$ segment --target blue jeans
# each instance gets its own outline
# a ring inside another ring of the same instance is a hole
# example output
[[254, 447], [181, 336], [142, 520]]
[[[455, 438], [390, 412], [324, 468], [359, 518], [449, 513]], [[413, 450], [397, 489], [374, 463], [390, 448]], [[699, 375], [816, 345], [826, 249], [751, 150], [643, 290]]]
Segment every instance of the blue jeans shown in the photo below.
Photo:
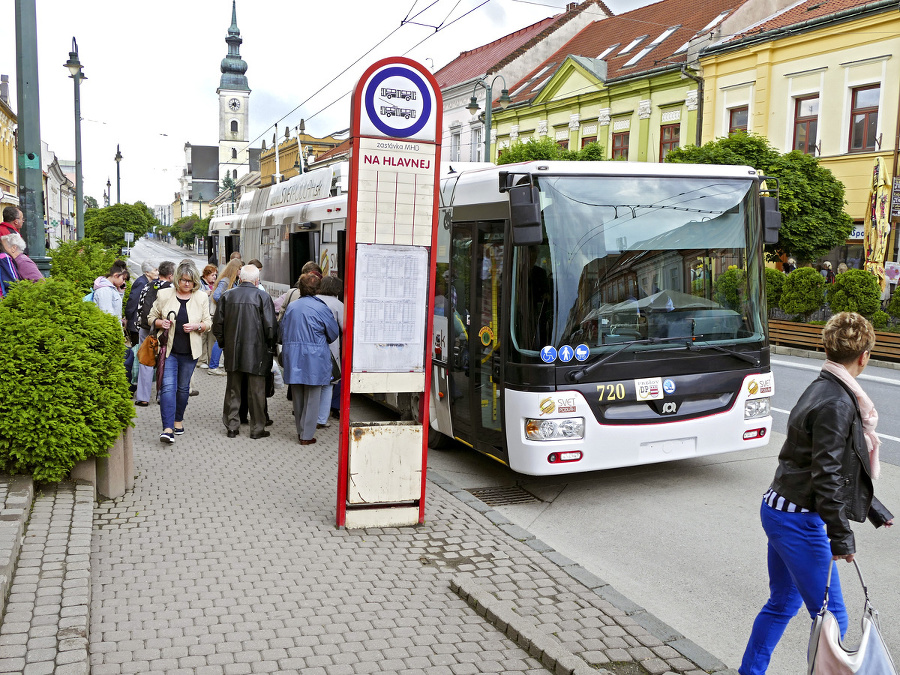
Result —
[[160, 392], [160, 407], [163, 429], [172, 429], [175, 421], [182, 422], [190, 393], [190, 381], [197, 361], [189, 354], [169, 354], [165, 361], [162, 388]]
[[210, 369], [219, 368], [220, 359], [222, 350], [218, 345], [217, 341], [213, 341], [213, 345], [212, 347], [208, 365]]
[[[812, 619], [821, 609], [829, 566], [832, 562], [832, 554], [824, 523], [817, 513], [790, 513], [777, 510], [763, 502], [761, 508], [761, 521], [768, 538], [768, 569], [770, 584], [770, 597], [755, 620], [739, 671], [741, 675], [765, 675], [773, 651], [790, 621], [804, 603]], [[839, 577], [836, 568], [832, 575], [828, 607], [838, 621], [842, 639], [846, 632], [848, 620], [842, 596]]]

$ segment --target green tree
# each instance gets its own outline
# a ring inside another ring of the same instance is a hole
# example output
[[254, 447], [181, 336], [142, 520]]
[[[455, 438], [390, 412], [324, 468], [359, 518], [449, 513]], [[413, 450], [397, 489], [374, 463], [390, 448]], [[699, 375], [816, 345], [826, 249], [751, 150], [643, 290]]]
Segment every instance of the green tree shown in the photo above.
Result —
[[98, 209], [99, 207], [97, 200], [91, 196], [84, 196], [84, 203], [86, 208], [91, 209]]
[[220, 193], [222, 191], [230, 190], [235, 187], [235, 181], [231, 176], [227, 175], [221, 181]]
[[143, 203], [139, 202], [133, 205], [122, 203], [113, 205], [100, 209], [90, 209], [85, 214], [85, 237], [97, 242], [109, 248], [117, 250], [125, 245], [124, 232], [130, 232], [134, 233], [135, 240], [147, 233], [157, 222], [152, 213]]
[[781, 299], [781, 309], [787, 313], [800, 316], [806, 321], [810, 314], [822, 306], [824, 298], [825, 279], [815, 270], [808, 267], [796, 269], [785, 277]]
[[743, 292], [746, 286], [746, 272], [736, 266], [732, 266], [716, 279], [714, 288], [716, 301], [721, 305], [737, 312], [741, 312], [744, 299]]
[[85, 239], [80, 241], [71, 241], [63, 242], [55, 249], [50, 249], [48, 253], [51, 258], [51, 278], [70, 281], [82, 296], [90, 291], [96, 278], [107, 274], [113, 263], [117, 259], [116, 251], [104, 248], [100, 243]]
[[836, 276], [834, 284], [830, 285], [827, 290], [827, 296], [830, 307], [833, 312], [841, 312], [846, 311], [857, 312], [868, 317], [880, 309], [881, 288], [875, 275], [865, 270], [851, 269]]
[[563, 148], [549, 137], [545, 136], [538, 140], [531, 138], [525, 142], [517, 142], [504, 150], [502, 155], [497, 159], [497, 164], [505, 164], [519, 162], [543, 160], [584, 161], [601, 161], [605, 160], [603, 147], [595, 142], [589, 143], [579, 150], [575, 151]]
[[852, 228], [851, 218], [843, 212], [844, 188], [828, 169], [821, 167], [817, 158], [795, 151], [781, 155], [763, 136], [738, 132], [728, 137], [709, 142], [700, 147], [690, 145], [668, 152], [665, 162], [705, 164], [747, 165], [763, 174], [780, 180], [779, 204], [783, 222], [778, 243], [766, 247], [769, 260], [775, 260], [784, 255], [803, 260], [813, 260], [845, 242]]

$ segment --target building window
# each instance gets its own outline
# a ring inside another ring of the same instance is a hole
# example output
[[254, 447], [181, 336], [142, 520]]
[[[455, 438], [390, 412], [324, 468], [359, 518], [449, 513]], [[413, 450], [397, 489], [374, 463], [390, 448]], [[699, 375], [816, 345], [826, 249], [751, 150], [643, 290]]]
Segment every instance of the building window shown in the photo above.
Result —
[[557, 146], [565, 150], [568, 150], [569, 146], [569, 140], [567, 139], [565, 140], [561, 140], [557, 141]]
[[232, 148], [232, 159], [237, 159], [237, 150], [234, 148]]
[[817, 95], [795, 99], [795, 109], [793, 149], [806, 154], [815, 154], [817, 139], [817, 125], [819, 109], [819, 97]]
[[628, 159], [629, 139], [629, 132], [623, 132], [621, 133], [613, 133], [612, 138], [612, 159]]
[[660, 162], [662, 162], [668, 153], [672, 150], [679, 147], [680, 139], [680, 124], [673, 124], [669, 125], [664, 125], [660, 127]]
[[471, 146], [470, 161], [477, 162], [482, 162], [483, 151], [482, 130], [479, 126], [471, 129]]
[[230, 124], [231, 132], [234, 133], [238, 133], [238, 123], [236, 120], [232, 120]]
[[460, 132], [453, 132], [451, 136], [450, 161], [460, 161]]
[[581, 147], [583, 148], [590, 143], [593, 143], [597, 141], [597, 137], [595, 136], [587, 136], [582, 138], [581, 143]]
[[742, 131], [746, 132], [748, 129], [748, 121], [749, 111], [748, 106], [743, 106], [738, 108], [734, 108], [729, 111], [729, 126], [728, 133], [730, 135], [738, 131]]
[[861, 152], [876, 150], [876, 135], [878, 123], [878, 109], [880, 94], [880, 85], [857, 88], [852, 90], [851, 105], [851, 116], [849, 152]]
[[236, 180], [237, 178], [237, 173], [238, 173], [236, 169], [235, 168], [232, 172], [232, 178]]

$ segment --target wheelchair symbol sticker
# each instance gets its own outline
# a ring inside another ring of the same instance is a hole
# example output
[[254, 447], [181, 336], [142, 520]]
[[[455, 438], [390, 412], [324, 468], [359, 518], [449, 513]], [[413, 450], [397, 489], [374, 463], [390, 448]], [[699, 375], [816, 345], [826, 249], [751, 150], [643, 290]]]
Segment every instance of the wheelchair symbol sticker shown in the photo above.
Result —
[[545, 346], [541, 351], [541, 359], [546, 363], [552, 363], [556, 360], [557, 356], [557, 351], [555, 347], [551, 346]]

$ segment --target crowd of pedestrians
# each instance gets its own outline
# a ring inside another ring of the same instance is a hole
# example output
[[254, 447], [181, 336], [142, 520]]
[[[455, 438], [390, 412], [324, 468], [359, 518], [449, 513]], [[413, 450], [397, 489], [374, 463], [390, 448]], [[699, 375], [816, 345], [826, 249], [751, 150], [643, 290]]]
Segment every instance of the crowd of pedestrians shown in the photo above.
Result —
[[161, 418], [160, 441], [171, 445], [185, 432], [184, 418], [190, 395], [195, 393], [190, 380], [198, 372], [227, 376], [222, 418], [228, 438], [239, 437], [241, 424], [248, 424], [251, 440], [270, 436], [267, 398], [274, 395], [276, 374], [283, 368], [288, 398], [292, 400], [298, 439], [302, 445], [314, 444], [316, 430], [330, 426], [329, 415], [340, 415], [333, 385], [340, 377], [340, 342], [343, 326], [342, 281], [335, 277], [324, 277], [318, 264], [306, 263], [294, 288], [274, 301], [260, 284], [261, 263], [256, 259], [245, 264], [236, 252], [220, 272], [214, 264], [203, 267], [202, 274], [191, 260], [142, 263], [142, 275], [135, 280], [123, 312], [121, 299], [128, 273], [123, 261], [116, 261], [109, 273], [95, 280], [94, 300], [103, 309], [120, 317], [135, 354], [149, 335], [159, 340], [157, 366], [141, 364], [134, 367], [133, 388], [136, 406], [149, 407], [155, 383]]

